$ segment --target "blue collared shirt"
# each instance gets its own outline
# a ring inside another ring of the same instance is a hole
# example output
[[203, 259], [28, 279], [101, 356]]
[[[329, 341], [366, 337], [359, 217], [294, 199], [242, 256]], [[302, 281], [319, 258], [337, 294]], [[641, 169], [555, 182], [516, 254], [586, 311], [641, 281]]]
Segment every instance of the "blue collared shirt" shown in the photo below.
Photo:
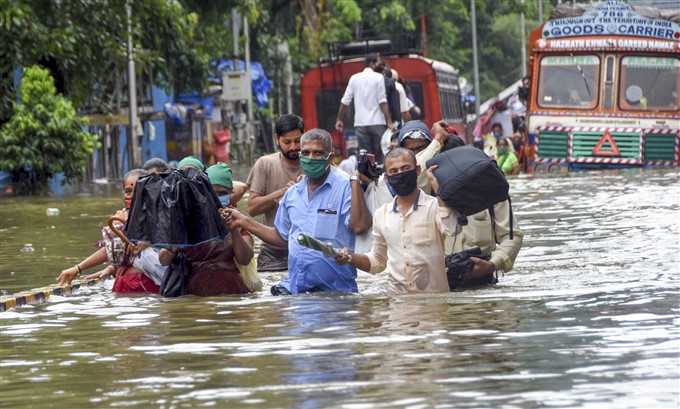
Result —
[[349, 229], [351, 190], [348, 177], [345, 173], [333, 167], [322, 185], [314, 191], [310, 199], [308, 192], [308, 180], [306, 176], [298, 183], [288, 190], [282, 199], [274, 223], [279, 235], [288, 242], [289, 257], [288, 262], [288, 275], [280, 284], [294, 294], [305, 292], [311, 289], [334, 290], [349, 292], [357, 292], [356, 269], [348, 264], [338, 265], [333, 258], [325, 258], [321, 252], [304, 247], [298, 243], [297, 238], [300, 233], [307, 233], [323, 242], [330, 243], [337, 249], [345, 247], [353, 251], [355, 236]]

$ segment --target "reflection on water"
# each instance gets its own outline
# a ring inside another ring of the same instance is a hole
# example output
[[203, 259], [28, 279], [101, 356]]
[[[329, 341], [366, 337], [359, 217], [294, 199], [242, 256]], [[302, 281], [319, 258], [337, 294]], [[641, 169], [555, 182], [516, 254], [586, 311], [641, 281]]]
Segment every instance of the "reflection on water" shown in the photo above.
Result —
[[[678, 268], [680, 189], [677, 170], [588, 173], [512, 180], [513, 204], [526, 236], [515, 270], [505, 275], [497, 287], [442, 295], [384, 296], [385, 276], [359, 275], [360, 295], [330, 294], [275, 298], [263, 292], [245, 297], [228, 297], [164, 299], [156, 296], [118, 297], [110, 293], [111, 281], [67, 297], [52, 296], [47, 303], [19, 308], [0, 314], [0, 407], [99, 407], [120, 406], [168, 408], [197, 406], [270, 408], [459, 407], [678, 407], [680, 361]], [[118, 206], [116, 198], [76, 198], [57, 204], [27, 200], [2, 200], [1, 288], [10, 292], [46, 284], [56, 276], [55, 272], [81, 259], [97, 236], [100, 219]], [[61, 207], [59, 218], [46, 218], [45, 207]], [[32, 257], [18, 251], [27, 242], [37, 248]], [[265, 287], [282, 278], [264, 274]]]

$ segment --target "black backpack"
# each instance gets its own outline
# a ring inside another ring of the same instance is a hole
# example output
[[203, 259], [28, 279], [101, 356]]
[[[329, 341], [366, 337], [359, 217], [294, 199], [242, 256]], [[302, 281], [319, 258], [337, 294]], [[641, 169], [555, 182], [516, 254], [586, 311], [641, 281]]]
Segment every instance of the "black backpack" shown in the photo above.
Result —
[[[488, 209], [492, 218], [494, 217], [493, 205], [506, 200], [510, 201], [509, 186], [504, 174], [495, 161], [487, 156], [483, 151], [471, 146], [462, 146], [442, 153], [427, 161], [427, 168], [437, 164], [439, 167], [433, 171], [439, 183], [439, 190], [437, 194], [448, 206], [464, 217], [459, 218], [459, 224], [467, 225], [467, 217], [484, 210]], [[510, 205], [510, 239], [513, 240], [512, 209]]]

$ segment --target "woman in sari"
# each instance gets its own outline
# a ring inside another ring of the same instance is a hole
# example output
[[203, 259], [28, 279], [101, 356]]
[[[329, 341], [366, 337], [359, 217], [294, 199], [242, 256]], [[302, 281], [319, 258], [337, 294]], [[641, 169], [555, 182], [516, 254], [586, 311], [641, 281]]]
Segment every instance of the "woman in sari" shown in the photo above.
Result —
[[[248, 265], [253, 257], [254, 242], [252, 236], [246, 231], [235, 227], [224, 241], [212, 241], [183, 249], [176, 246], [160, 250], [160, 262], [164, 265], [170, 265], [180, 250], [185, 252], [189, 265], [189, 276], [187, 288], [187, 293], [199, 296], [213, 296], [225, 294], [245, 294], [250, 292], [242, 278], [236, 263], [244, 266]], [[233, 206], [229, 197], [233, 188], [232, 174], [231, 169], [225, 164], [219, 163], [206, 170], [213, 188], [224, 206]]]

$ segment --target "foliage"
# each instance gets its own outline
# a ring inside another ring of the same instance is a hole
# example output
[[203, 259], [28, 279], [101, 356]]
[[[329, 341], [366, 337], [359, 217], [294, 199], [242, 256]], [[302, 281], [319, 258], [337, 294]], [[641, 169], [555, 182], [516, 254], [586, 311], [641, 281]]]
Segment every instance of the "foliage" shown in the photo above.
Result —
[[[40, 64], [50, 68], [52, 74], [64, 80], [58, 82], [58, 91], [63, 92], [77, 107], [93, 112], [110, 113], [118, 110], [127, 97], [119, 91], [126, 82], [127, 64], [127, 18], [124, 0], [0, 0], [0, 71], [0, 121], [5, 120], [11, 115], [10, 109], [13, 98], [13, 71], [19, 67]], [[198, 43], [195, 35], [199, 21], [195, 13], [187, 13], [181, 3], [175, 1], [150, 0], [146, 1], [132, 1], [132, 17], [138, 74], [145, 73], [155, 85], [172, 88], [179, 92], [206, 88], [211, 45]]]
[[[83, 112], [116, 113], [126, 100], [124, 89], [127, 65], [127, 22], [125, 5], [129, 1], [132, 7], [137, 72], [145, 74], [145, 80], [179, 93], [206, 89], [212, 59], [233, 57], [231, 11], [235, 6], [250, 22], [252, 59], [262, 62], [269, 76], [280, 80], [282, 67], [281, 58], [273, 49], [284, 41], [289, 44], [296, 86], [301, 74], [328, 55], [327, 44], [347, 42], [366, 37], [385, 38], [406, 34], [420, 39], [422, 14], [426, 22], [428, 57], [450, 63], [472, 82], [472, 59], [470, 17], [470, 0], [234, 0], [212, 1], [192, 0], [0, 0], [0, 83], [0, 123], [9, 118], [14, 97], [14, 70], [18, 67], [39, 64], [48, 67], [57, 79], [57, 90], [65, 95]], [[526, 14], [526, 34], [540, 24], [536, 1], [508, 0], [476, 0], [481, 95], [486, 100], [521, 76], [519, 12]], [[545, 16], [550, 12], [551, 2], [543, 1]], [[243, 56], [244, 41], [242, 37], [240, 43]]]
[[[427, 57], [447, 62], [457, 68], [472, 84], [473, 72], [470, 0], [398, 0], [304, 1], [274, 0], [268, 12], [270, 21], [260, 20], [258, 28], [259, 56], [269, 74], [280, 70], [280, 60], [271, 60], [263, 50], [269, 45], [286, 40], [290, 45], [296, 78], [317, 63], [319, 57], [328, 56], [322, 43], [347, 42], [362, 38], [395, 38], [406, 34], [419, 39], [421, 35], [421, 15], [425, 17], [427, 37]], [[519, 0], [476, 0], [481, 95], [483, 100], [490, 98], [522, 76], [521, 57], [520, 13], [524, 11], [526, 18], [526, 36], [539, 25], [536, 2], [523, 2]], [[323, 20], [320, 37], [314, 37], [319, 14]], [[548, 1], [544, 1], [544, 15], [549, 14], [551, 5]], [[294, 33], [291, 27], [291, 21], [296, 21]], [[322, 6], [326, 12], [320, 14]]]
[[98, 137], [83, 130], [87, 122], [82, 118], [78, 118], [72, 104], [57, 94], [53, 79], [47, 70], [36, 66], [26, 68], [20, 86], [20, 104], [15, 104], [14, 108], [15, 114], [0, 129], [0, 169], [16, 173], [22, 172], [28, 168], [35, 173], [39, 185], [46, 185], [48, 178], [58, 172], [63, 172], [67, 181], [73, 180], [80, 175], [85, 166], [88, 155], [92, 154]]

